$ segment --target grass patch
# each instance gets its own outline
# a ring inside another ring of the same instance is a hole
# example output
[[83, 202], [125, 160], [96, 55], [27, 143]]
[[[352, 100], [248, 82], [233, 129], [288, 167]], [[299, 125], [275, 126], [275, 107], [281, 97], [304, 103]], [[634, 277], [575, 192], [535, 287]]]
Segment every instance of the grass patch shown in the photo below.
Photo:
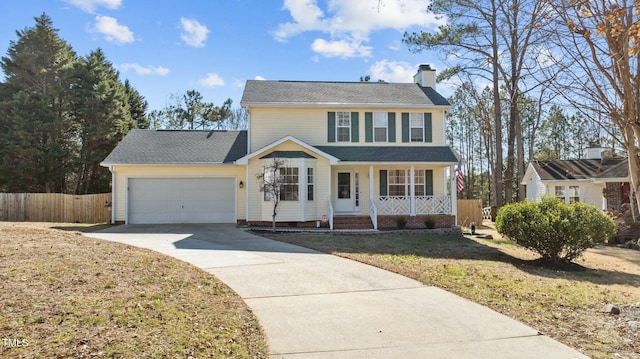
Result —
[[625, 262], [609, 268], [586, 261], [560, 269], [540, 267], [535, 260], [536, 256], [531, 252], [506, 241], [491, 241], [477, 240], [459, 236], [436, 236], [385, 234], [365, 235], [314, 234], [264, 234], [270, 238], [303, 246], [352, 259], [395, 272], [420, 281], [425, 284], [439, 287], [488, 307], [537, 329], [543, 333], [580, 351], [593, 358], [638, 358], [640, 354], [640, 334], [637, 329], [630, 332], [627, 326], [615, 317], [599, 313], [605, 303], [636, 303], [640, 298], [640, 266], [635, 266], [635, 271], [619, 270], [632, 264]]
[[0, 304], [2, 311], [0, 318], [0, 338], [26, 340], [29, 345], [18, 347], [0, 346], [0, 356], [33, 358], [68, 357], [170, 357], [261, 358], [267, 356], [266, 342], [256, 319], [239, 296], [211, 275], [188, 264], [147, 250], [86, 237], [78, 233], [20, 225], [0, 224]]

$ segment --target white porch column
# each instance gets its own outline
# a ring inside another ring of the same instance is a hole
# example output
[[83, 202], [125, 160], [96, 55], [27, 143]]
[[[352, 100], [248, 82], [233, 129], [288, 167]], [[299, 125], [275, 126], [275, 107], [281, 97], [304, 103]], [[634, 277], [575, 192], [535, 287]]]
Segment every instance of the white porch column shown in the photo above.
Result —
[[414, 165], [410, 166], [410, 216], [416, 216], [415, 185], [415, 181], [414, 176], [415, 172]]
[[458, 225], [457, 210], [457, 178], [456, 165], [452, 165], [450, 168], [450, 184], [451, 206], [451, 213], [454, 217], [454, 225]]
[[369, 195], [370, 201], [374, 201], [374, 174], [373, 167], [371, 164], [369, 167]]
[[299, 181], [298, 185], [300, 189], [299, 193], [301, 197], [299, 201], [301, 205], [300, 211], [301, 209], [301, 220], [302, 222], [306, 221], [305, 211], [307, 196], [307, 176], [306, 169], [307, 167], [305, 159], [302, 159], [301, 168], [301, 172], [298, 177], [299, 177]]
[[248, 223], [249, 221], [249, 200], [250, 188], [251, 188], [249, 184], [249, 166], [248, 163], [245, 167], [245, 190], [244, 188], [245, 194], [245, 222]]

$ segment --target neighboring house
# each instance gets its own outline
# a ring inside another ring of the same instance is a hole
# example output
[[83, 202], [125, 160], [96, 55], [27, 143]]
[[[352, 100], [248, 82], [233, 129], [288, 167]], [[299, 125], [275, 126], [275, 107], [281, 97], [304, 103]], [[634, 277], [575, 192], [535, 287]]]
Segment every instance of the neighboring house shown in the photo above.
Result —
[[368, 228], [395, 227], [398, 215], [406, 218], [409, 226], [424, 227], [424, 216], [431, 215], [440, 227], [453, 226], [456, 222], [455, 173], [458, 158], [445, 143], [445, 117], [450, 105], [435, 89], [435, 72], [427, 65], [421, 65], [412, 83], [351, 82], [247, 81], [241, 103], [249, 114], [248, 131], [184, 131], [132, 130], [103, 162], [113, 173], [113, 221], [131, 223], [164, 223], [209, 222], [266, 224], [271, 222], [272, 204], [260, 190], [256, 176], [276, 158], [285, 160], [285, 167], [279, 172], [284, 181], [277, 218], [280, 225], [307, 226], [339, 226], [347, 218], [365, 218]]
[[536, 202], [545, 196], [554, 196], [568, 203], [577, 201], [594, 205], [603, 210], [619, 210], [623, 203], [629, 203], [629, 197], [630, 189], [628, 173], [628, 164], [626, 158], [613, 158], [601, 159], [601, 149], [593, 148], [588, 150], [586, 159], [535, 161], [529, 164], [521, 183], [526, 186], [527, 200]]

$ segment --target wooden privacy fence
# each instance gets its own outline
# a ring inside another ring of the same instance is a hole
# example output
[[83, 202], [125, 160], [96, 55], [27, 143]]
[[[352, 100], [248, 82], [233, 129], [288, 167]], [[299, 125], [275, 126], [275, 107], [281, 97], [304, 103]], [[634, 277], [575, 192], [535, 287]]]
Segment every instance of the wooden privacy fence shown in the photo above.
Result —
[[464, 199], [462, 200], [457, 200], [457, 205], [458, 225], [468, 227], [471, 222], [474, 222], [478, 225], [482, 224], [483, 219], [482, 206], [482, 200], [478, 199]]
[[111, 200], [111, 193], [86, 195], [75, 195], [51, 193], [0, 193], [0, 221], [12, 221], [79, 223], [101, 223], [110, 222], [111, 218], [110, 204]]

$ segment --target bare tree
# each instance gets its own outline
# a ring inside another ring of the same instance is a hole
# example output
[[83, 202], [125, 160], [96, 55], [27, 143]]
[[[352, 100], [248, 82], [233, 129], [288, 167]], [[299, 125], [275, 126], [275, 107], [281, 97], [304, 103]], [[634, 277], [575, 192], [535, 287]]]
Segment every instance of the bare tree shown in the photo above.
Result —
[[[542, 24], [546, 23], [548, 10], [541, 0], [434, 0], [429, 7], [429, 11], [439, 16], [446, 15], [448, 23], [432, 33], [425, 32], [405, 34], [403, 41], [415, 52], [432, 49], [438, 50], [447, 60], [454, 59], [454, 65], [440, 74], [438, 79], [444, 79], [462, 73], [492, 82], [493, 120], [495, 162], [492, 171], [494, 178], [493, 204], [499, 207], [506, 202], [514, 201], [513, 190], [524, 174], [524, 144], [520, 115], [521, 97], [540, 86], [540, 82], [530, 83], [526, 81], [526, 77], [539, 70], [539, 46], [543, 40], [538, 30]], [[506, 127], [507, 131], [506, 162], [503, 156], [503, 113], [507, 115]], [[501, 88], [506, 91], [507, 97], [502, 97]], [[517, 193], [521, 199], [524, 193], [522, 189]]]
[[636, 204], [640, 207], [640, 198], [637, 194], [640, 189], [640, 102], [640, 42], [638, 16], [640, 9], [640, 0], [623, 0], [619, 1], [603, 0], [558, 0], [553, 2], [558, 21], [549, 31], [547, 38], [556, 40], [550, 45], [550, 54], [555, 54], [552, 58], [562, 71], [556, 81], [556, 85], [560, 94], [586, 116], [593, 118], [592, 113], [606, 130], [608, 125], [602, 119], [614, 125], [621, 134], [623, 144], [627, 152], [632, 193], [635, 197]]
[[265, 200], [270, 200], [272, 204], [272, 229], [274, 233], [276, 230], [276, 218], [281, 197], [281, 193], [283, 182], [280, 172], [281, 169], [286, 167], [283, 159], [273, 158], [272, 162], [268, 165], [263, 167], [263, 171], [257, 174], [259, 192], [264, 192]]

